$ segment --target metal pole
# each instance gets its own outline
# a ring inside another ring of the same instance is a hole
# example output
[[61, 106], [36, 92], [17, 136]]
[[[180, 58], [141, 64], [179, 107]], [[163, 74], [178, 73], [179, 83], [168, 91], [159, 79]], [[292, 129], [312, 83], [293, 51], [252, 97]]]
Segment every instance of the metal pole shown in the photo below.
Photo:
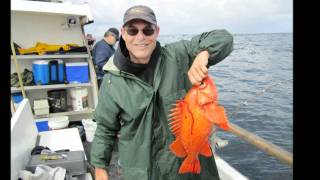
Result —
[[88, 43], [86, 40], [86, 37], [83, 25], [81, 23], [82, 38], [83, 42], [87, 49], [87, 52], [89, 56], [89, 58], [88, 62], [90, 71], [91, 81], [93, 89], [93, 101], [94, 107], [96, 107], [98, 102], [98, 98], [97, 100], [98, 94], [98, 90], [97, 79], [94, 66], [93, 63], [92, 57]]

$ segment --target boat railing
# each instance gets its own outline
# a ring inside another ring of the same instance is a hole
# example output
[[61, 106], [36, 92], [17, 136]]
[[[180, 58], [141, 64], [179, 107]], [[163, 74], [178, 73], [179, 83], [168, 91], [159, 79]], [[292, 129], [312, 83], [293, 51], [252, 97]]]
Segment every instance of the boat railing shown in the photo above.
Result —
[[292, 167], [293, 163], [293, 154], [274, 144], [240, 127], [234, 124], [229, 122], [230, 129], [229, 131], [238, 137], [246, 141], [252, 145], [253, 145], [259, 149], [272, 156], [276, 158], [282, 162]]
[[[229, 121], [230, 127], [230, 132], [242, 139], [253, 145], [259, 149], [276, 158], [282, 162], [292, 167], [293, 163], [293, 154], [274, 144], [260, 137], [255, 134], [248, 131], [230, 122]], [[243, 102], [238, 105], [232, 113], [230, 113], [229, 120], [230, 118], [234, 119], [236, 118], [236, 114], [240, 111], [241, 108], [245, 106], [249, 103], [253, 103], [258, 97], [263, 95], [265, 93], [272, 88], [285, 83], [293, 81], [291, 80], [293, 79], [289, 79], [287, 80], [283, 80], [279, 82], [273, 82], [268, 86], [261, 91], [257, 92], [256, 93], [254, 97]]]

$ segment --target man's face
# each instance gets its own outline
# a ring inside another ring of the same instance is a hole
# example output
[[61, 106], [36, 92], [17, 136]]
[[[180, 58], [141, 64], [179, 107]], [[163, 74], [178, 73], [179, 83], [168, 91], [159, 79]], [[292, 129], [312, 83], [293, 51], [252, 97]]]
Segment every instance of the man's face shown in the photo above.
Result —
[[113, 45], [115, 45], [116, 41], [116, 39], [115, 35], [114, 35], [110, 33], [109, 35], [108, 33], [108, 35], [104, 37], [105, 41], [109, 42], [108, 43], [108, 44]]
[[114, 45], [116, 42], [116, 37], [114, 35], [110, 34], [107, 38], [108, 38], [111, 45]]
[[135, 63], [146, 64], [149, 62], [151, 55], [154, 50], [156, 46], [156, 42], [159, 32], [159, 27], [146, 22], [141, 20], [136, 20], [131, 22], [130, 22], [125, 26], [121, 29], [121, 33], [124, 40], [126, 44], [126, 46], [129, 52], [131, 60]]

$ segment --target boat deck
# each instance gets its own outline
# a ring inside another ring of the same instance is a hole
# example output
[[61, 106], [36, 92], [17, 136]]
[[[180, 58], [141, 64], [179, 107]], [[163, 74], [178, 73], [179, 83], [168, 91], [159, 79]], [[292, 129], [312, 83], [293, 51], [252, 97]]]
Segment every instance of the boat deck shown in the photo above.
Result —
[[[218, 168], [219, 175], [221, 180], [249, 180], [221, 158], [219, 156], [215, 156], [216, 163]], [[107, 168], [109, 177], [109, 179], [116, 180], [123, 180], [122, 171], [122, 170], [118, 163], [118, 152], [117, 147], [116, 145], [114, 149], [109, 167]], [[89, 162], [90, 154], [91, 143], [86, 141], [83, 141], [83, 145], [87, 156]], [[89, 163], [89, 172], [91, 172], [92, 176], [94, 176], [94, 172], [93, 168]]]

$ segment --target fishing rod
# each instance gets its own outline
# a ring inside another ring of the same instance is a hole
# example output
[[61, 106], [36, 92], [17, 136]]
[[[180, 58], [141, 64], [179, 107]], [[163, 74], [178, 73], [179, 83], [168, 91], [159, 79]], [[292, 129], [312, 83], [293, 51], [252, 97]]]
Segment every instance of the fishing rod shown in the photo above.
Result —
[[240, 103], [236, 108], [230, 115], [229, 117], [233, 117], [233, 118], [237, 117], [235, 115], [240, 111], [242, 107], [246, 106], [250, 103], [253, 103], [257, 98], [257, 97], [261, 96], [273, 87], [275, 87], [275, 86], [283, 84], [287, 82], [292, 81], [292, 79], [288, 79], [290, 80], [283, 80], [279, 82], [275, 83], [274, 83], [268, 86], [261, 91], [260, 92], [256, 92], [254, 97], [248, 100], [246, 100]]

